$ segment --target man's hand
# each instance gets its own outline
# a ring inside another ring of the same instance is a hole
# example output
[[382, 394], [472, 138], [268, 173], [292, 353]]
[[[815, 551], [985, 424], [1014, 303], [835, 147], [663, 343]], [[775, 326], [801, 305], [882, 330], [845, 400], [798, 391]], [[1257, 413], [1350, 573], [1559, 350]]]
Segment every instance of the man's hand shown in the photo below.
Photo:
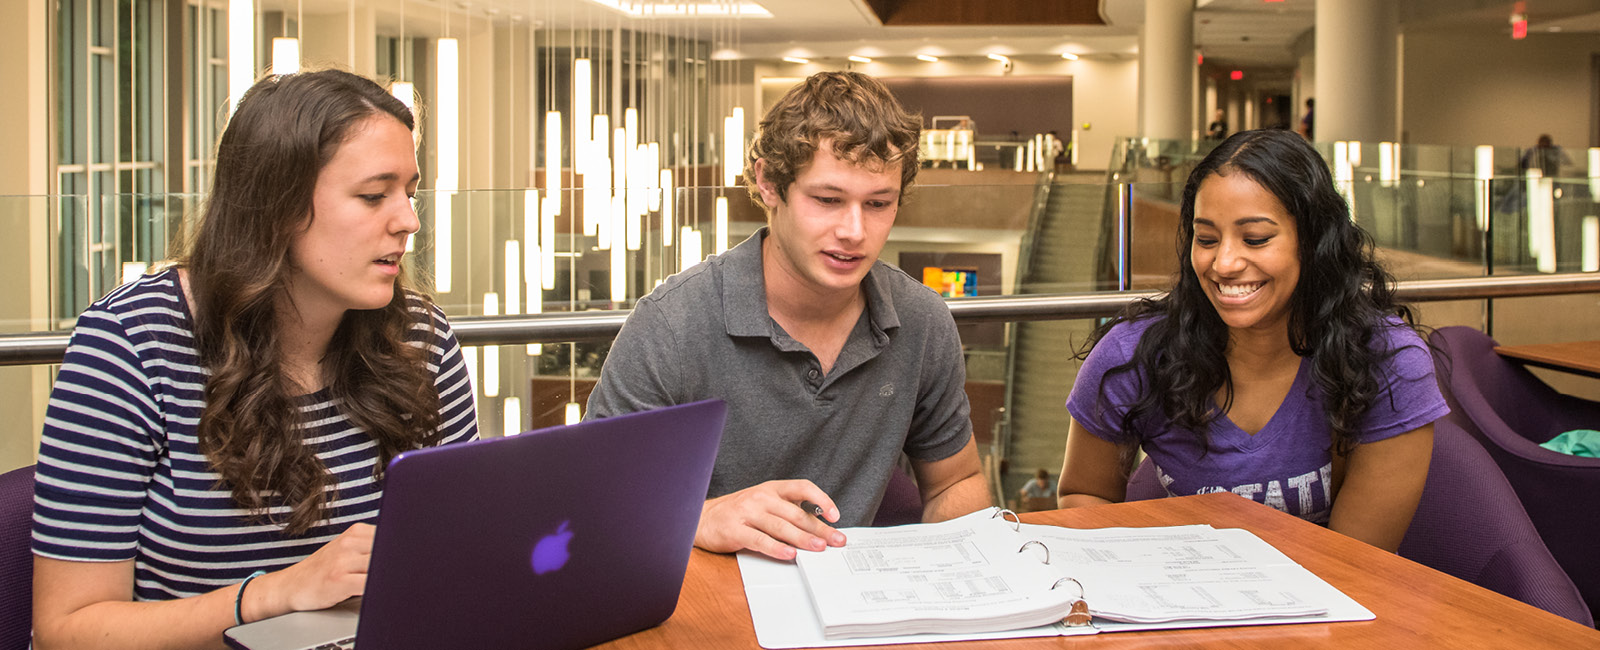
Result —
[[[839, 547], [845, 545], [845, 535], [823, 522], [838, 522], [840, 514], [834, 502], [810, 480], [770, 481], [705, 502], [695, 538], [695, 545], [708, 551], [726, 553], [749, 549], [780, 560], [794, 560], [798, 549], [820, 551], [829, 546]], [[819, 516], [802, 508], [801, 503], [816, 504], [822, 511]]]

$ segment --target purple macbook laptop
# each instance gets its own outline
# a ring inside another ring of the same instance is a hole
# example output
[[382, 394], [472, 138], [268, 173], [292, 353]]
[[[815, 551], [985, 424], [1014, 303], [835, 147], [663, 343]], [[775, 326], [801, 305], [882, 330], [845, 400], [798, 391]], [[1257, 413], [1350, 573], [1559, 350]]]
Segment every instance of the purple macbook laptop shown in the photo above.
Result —
[[357, 646], [364, 649], [511, 648], [580, 648], [656, 626], [670, 616], [676, 606], [725, 419], [726, 404], [713, 400], [403, 454], [389, 465], [364, 597], [327, 610], [296, 613], [231, 628], [224, 636], [231, 647], [249, 650], [292, 650]]

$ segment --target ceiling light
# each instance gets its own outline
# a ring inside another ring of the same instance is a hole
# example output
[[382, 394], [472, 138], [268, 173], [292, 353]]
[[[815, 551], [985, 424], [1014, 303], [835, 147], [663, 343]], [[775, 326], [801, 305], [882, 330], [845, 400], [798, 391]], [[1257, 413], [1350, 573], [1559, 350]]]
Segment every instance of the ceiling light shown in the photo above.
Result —
[[809, 59], [798, 57], [789, 56], [785, 56], [781, 59], [786, 62], [800, 64], [805, 64], [810, 62]]
[[1009, 63], [1010, 59], [1006, 55], [995, 53], [988, 53], [987, 58], [1004, 63]]
[[1079, 59], [1079, 55], [1069, 52], [1063, 52], [1061, 55], [1062, 58], [1071, 61], [1075, 61]]
[[230, 101], [229, 112], [230, 117], [244, 94], [255, 81], [255, 49], [253, 43], [255, 28], [255, 6], [252, 0], [230, 0], [227, 14], [229, 25], [228, 45], [229, 97]]
[[846, 58], [851, 61], [859, 63], [870, 63], [872, 59], [862, 56], [855, 55], [851, 55]]
[[939, 61], [938, 57], [932, 55], [924, 54], [919, 54], [915, 56], [919, 60], [927, 62], [935, 62]]
[[738, 2], [659, 3], [632, 2], [624, 0], [589, 0], [591, 2], [635, 18], [650, 16], [656, 17], [695, 18], [702, 16], [772, 18], [772, 14], [760, 4], [742, 1]]

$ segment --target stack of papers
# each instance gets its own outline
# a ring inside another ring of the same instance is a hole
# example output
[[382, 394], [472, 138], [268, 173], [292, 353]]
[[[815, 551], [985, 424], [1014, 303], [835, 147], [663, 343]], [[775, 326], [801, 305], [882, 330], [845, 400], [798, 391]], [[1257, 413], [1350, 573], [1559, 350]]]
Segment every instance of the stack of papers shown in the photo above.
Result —
[[1237, 529], [1218, 530], [1205, 525], [1156, 528], [1115, 528], [1086, 530], [1023, 524], [1020, 533], [1043, 542], [1052, 550], [1052, 566], [1083, 583], [1086, 601], [1095, 617], [1129, 623], [1153, 623], [1177, 621], [1234, 621], [1257, 618], [1323, 616], [1329, 611], [1323, 597], [1327, 584], [1248, 531]]
[[[1088, 529], [1023, 524], [996, 518], [992, 509], [947, 522], [886, 528], [847, 528], [848, 545], [815, 553], [805, 552], [793, 563], [742, 553], [738, 557], [758, 641], [768, 649], [1075, 635], [1105, 632], [1220, 626], [1371, 620], [1370, 612], [1248, 531], [1200, 526]], [[1067, 627], [1060, 620], [1080, 594], [1095, 618], [1091, 627]]]
[[831, 638], [936, 632], [955, 633], [1006, 630], [1050, 624], [1066, 617], [1076, 597], [1075, 589], [1051, 589], [1059, 577], [1040, 561], [1043, 553], [1025, 549], [1013, 522], [992, 518], [986, 512], [940, 523], [875, 529], [853, 529], [847, 532], [848, 546], [817, 552], [800, 552], [797, 563], [825, 632]]

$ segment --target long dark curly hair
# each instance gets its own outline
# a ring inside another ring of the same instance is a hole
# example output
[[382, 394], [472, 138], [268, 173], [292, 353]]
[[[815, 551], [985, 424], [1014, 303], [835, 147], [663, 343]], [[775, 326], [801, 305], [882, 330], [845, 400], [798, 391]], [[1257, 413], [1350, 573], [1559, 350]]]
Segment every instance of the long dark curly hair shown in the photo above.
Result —
[[[1141, 383], [1140, 397], [1125, 414], [1120, 425], [1131, 446], [1137, 445], [1140, 420], [1159, 414], [1177, 426], [1195, 433], [1209, 449], [1208, 426], [1232, 408], [1233, 386], [1226, 357], [1229, 332], [1202, 289], [1192, 263], [1196, 195], [1203, 181], [1215, 174], [1241, 173], [1274, 195], [1296, 222], [1299, 244], [1300, 276], [1290, 300], [1289, 341], [1295, 354], [1312, 359], [1312, 379], [1319, 390], [1337, 454], [1345, 455], [1357, 444], [1360, 422], [1384, 389], [1377, 376], [1381, 363], [1397, 351], [1374, 345], [1382, 328], [1394, 326], [1389, 317], [1398, 317], [1407, 327], [1416, 328], [1412, 311], [1394, 299], [1394, 278], [1375, 260], [1373, 239], [1352, 221], [1346, 201], [1336, 189], [1324, 159], [1298, 135], [1284, 130], [1241, 131], [1221, 142], [1189, 175], [1182, 196], [1178, 245], [1179, 271], [1176, 286], [1159, 298], [1136, 301], [1115, 318], [1097, 328], [1078, 355], [1081, 360], [1117, 322], [1153, 318], [1128, 363], [1109, 369], [1100, 382], [1118, 373], [1133, 372]], [[1224, 398], [1218, 409], [1207, 406], [1220, 390]]]
[[[195, 343], [200, 361], [210, 372], [204, 388], [205, 403], [197, 430], [200, 447], [238, 505], [262, 520], [273, 505], [290, 506], [284, 529], [291, 535], [303, 533], [323, 518], [329, 473], [302, 436], [297, 386], [283, 370], [278, 311], [287, 300], [290, 241], [307, 226], [318, 174], [363, 120], [388, 115], [414, 130], [412, 111], [371, 80], [340, 70], [324, 70], [266, 77], [246, 92], [219, 141], [213, 188], [186, 257], [181, 260], [193, 298]], [[376, 474], [398, 453], [436, 441], [440, 403], [424, 350], [406, 342], [413, 325], [433, 308], [425, 295], [406, 289], [403, 272], [389, 303], [380, 309], [347, 311], [333, 336], [322, 364], [329, 392], [346, 416], [375, 440], [379, 457]]]

